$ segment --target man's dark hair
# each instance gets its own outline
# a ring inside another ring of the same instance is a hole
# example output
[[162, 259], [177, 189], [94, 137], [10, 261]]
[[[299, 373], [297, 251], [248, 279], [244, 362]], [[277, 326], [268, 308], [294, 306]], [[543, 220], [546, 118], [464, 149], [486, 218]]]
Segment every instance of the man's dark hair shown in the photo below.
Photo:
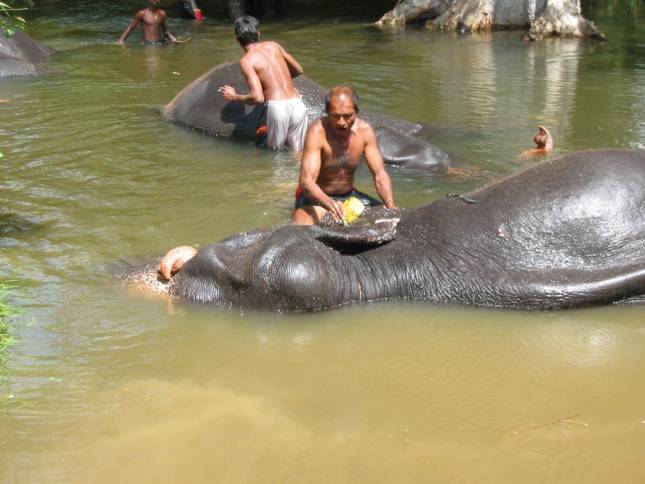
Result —
[[255, 17], [248, 15], [244, 15], [237, 18], [234, 24], [236, 39], [243, 45], [247, 45], [258, 41], [259, 35], [259, 29], [260, 23]]
[[338, 95], [342, 93], [348, 94], [351, 96], [355, 109], [358, 114], [359, 110], [359, 97], [351, 87], [343, 85], [341, 85], [333, 88], [326, 94], [325, 99], [325, 112], [329, 113], [331, 98]]

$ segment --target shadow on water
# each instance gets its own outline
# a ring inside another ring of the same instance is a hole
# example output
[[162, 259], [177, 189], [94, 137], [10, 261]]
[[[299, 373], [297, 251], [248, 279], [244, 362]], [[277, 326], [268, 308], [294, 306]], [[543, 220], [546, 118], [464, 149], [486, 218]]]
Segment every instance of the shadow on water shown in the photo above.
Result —
[[45, 224], [32, 220], [22, 215], [14, 213], [8, 213], [0, 213], [0, 241], [3, 236], [8, 236], [16, 234], [32, 234], [45, 228]]

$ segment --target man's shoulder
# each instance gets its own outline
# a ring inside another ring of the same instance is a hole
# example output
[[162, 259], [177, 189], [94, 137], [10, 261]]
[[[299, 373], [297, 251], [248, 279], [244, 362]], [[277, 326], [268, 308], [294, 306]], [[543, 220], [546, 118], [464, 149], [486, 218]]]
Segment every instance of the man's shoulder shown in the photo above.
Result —
[[322, 140], [326, 139], [327, 136], [325, 128], [324, 120], [324, 116], [323, 118], [319, 118], [310, 123], [307, 131], [309, 136], [313, 136], [317, 139]]
[[355, 122], [355, 126], [357, 130], [360, 134], [367, 134], [374, 133], [374, 129], [372, 125], [366, 120], [358, 116]]
[[318, 131], [322, 130], [324, 133], [324, 117], [317, 119], [310, 123], [309, 129], [313, 131]]
[[265, 47], [270, 48], [275, 48], [282, 49], [281, 45], [278, 42], [270, 40], [266, 40], [268, 41], [262, 41], [260, 44]]

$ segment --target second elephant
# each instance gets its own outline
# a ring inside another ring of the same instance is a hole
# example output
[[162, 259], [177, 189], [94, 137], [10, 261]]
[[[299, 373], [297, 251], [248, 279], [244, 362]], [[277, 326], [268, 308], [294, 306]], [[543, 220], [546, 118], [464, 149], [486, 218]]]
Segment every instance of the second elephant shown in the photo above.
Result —
[[[247, 87], [238, 62], [219, 65], [212, 69], [186, 87], [169, 103], [163, 107], [162, 114], [166, 119], [204, 132], [214, 136], [253, 139], [265, 116], [265, 106], [250, 106], [239, 103], [225, 101], [217, 91], [220, 86], [227, 84], [232, 86], [239, 92], [245, 92]], [[421, 125], [361, 109], [359, 115], [371, 123], [377, 134], [385, 162], [389, 164], [432, 169], [446, 167], [450, 161], [448, 155], [443, 151], [415, 135], [422, 129]], [[308, 109], [308, 118], [310, 122], [324, 115], [324, 100], [326, 92], [322, 86], [304, 76], [295, 77], [294, 82]]]

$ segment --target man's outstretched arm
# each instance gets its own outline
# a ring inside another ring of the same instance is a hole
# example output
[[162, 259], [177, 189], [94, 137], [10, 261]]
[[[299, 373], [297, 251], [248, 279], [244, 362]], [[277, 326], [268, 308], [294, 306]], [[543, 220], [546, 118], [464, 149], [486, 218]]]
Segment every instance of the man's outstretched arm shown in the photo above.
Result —
[[294, 78], [302, 74], [303, 74], [303, 69], [301, 65], [297, 62], [295, 58], [288, 53], [285, 49], [281, 47], [283, 56], [287, 64], [290, 73], [292, 78]]
[[372, 127], [368, 125], [367, 127], [363, 128], [366, 142], [365, 149], [365, 158], [370, 170], [373, 175], [377, 192], [387, 208], [396, 208], [393, 197], [393, 190], [390, 177], [386, 170], [375, 133]]
[[254, 68], [250, 62], [242, 60], [240, 66], [245, 77], [249, 90], [249, 94], [238, 94], [233, 86], [227, 85], [222, 86], [218, 90], [227, 101], [233, 101], [253, 105], [264, 103], [264, 95], [261, 82]]
[[119, 44], [124, 44], [126, 40], [133, 30], [138, 26], [141, 21], [142, 17], [142, 13], [140, 10], [135, 16], [131, 22], [126, 28], [120, 37], [118, 41]]
[[172, 42], [176, 42], [177, 40], [176, 38], [169, 29], [167, 23], [167, 18], [165, 15], [164, 18], [162, 22], [162, 29], [164, 34], [166, 38]]

